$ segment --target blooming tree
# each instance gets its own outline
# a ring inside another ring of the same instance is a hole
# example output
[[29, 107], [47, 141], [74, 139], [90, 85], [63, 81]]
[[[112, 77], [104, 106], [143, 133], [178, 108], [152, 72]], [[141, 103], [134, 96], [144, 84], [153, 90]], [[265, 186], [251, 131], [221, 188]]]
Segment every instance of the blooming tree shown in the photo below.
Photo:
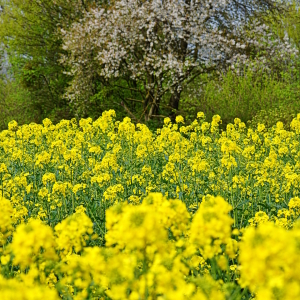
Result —
[[[157, 115], [163, 98], [170, 109], [178, 109], [181, 93], [184, 87], [196, 78], [202, 73], [224, 70], [229, 66], [249, 64], [249, 59], [252, 53], [258, 60], [266, 62], [276, 55], [285, 58], [295, 54], [296, 50], [275, 37], [266, 25], [259, 23], [259, 15], [266, 14], [275, 14], [284, 10], [284, 5], [275, 0], [245, 0], [241, 1], [231, 0], [115, 0], [105, 7], [101, 6], [89, 10], [79, 22], [74, 23], [68, 32], [64, 32], [64, 48], [69, 53], [62, 58], [62, 62], [70, 67], [69, 74], [74, 77], [66, 95], [77, 109], [84, 109], [94, 90], [95, 77], [105, 86], [113, 87], [121, 77], [127, 83], [120, 88], [136, 92], [137, 98], [123, 97], [120, 103], [132, 117], [138, 120], [144, 117], [146, 121]], [[143, 108], [142, 114], [138, 117], [130, 111], [127, 104], [130, 101], [142, 102]]]

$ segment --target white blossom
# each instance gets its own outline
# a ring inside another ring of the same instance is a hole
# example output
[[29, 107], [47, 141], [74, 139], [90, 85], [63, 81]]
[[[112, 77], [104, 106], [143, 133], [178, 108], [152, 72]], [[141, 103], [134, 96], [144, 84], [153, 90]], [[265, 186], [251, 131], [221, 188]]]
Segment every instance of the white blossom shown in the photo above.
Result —
[[[162, 1], [154, 0], [143, 1], [137, 0], [116, 0], [112, 6], [106, 10], [100, 7], [91, 9], [79, 22], [73, 24], [68, 32], [64, 32], [64, 43], [63, 48], [69, 52], [61, 61], [71, 68], [70, 72], [74, 78], [68, 90], [67, 96], [74, 105], [82, 105], [82, 99], [87, 99], [92, 92], [93, 79], [96, 74], [105, 80], [120, 77], [128, 77], [142, 84], [144, 88], [141, 92], [147, 102], [147, 94], [156, 95], [152, 100], [155, 106], [167, 92], [174, 93], [176, 90], [179, 94], [192, 77], [207, 71], [218, 70], [219, 73], [238, 64], [245, 65], [250, 65], [247, 49], [251, 47], [257, 53], [267, 50], [264, 57], [267, 61], [272, 61], [275, 56], [285, 58], [296, 55], [297, 51], [288, 42], [287, 38], [282, 42], [272, 34], [268, 26], [257, 21], [247, 22], [237, 22], [233, 15], [241, 15], [241, 19], [245, 18], [243, 11], [239, 9], [239, 1], [227, 0], [204, 0], [200, 1], [182, 0], [166, 0]], [[243, 0], [244, 4], [248, 3], [258, 11], [263, 9], [262, 1], [275, 8], [280, 3], [276, 0], [263, 1], [259, 0]], [[223, 13], [227, 13], [229, 19], [232, 15], [232, 20], [224, 20]], [[258, 55], [256, 58], [259, 63], [262, 58]]]

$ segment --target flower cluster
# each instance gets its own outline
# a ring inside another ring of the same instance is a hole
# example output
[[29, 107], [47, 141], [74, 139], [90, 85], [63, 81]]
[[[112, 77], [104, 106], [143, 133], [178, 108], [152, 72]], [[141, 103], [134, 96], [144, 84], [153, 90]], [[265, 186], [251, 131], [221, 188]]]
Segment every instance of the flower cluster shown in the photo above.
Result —
[[238, 119], [223, 132], [219, 132], [220, 116], [215, 116], [211, 123], [205, 121], [205, 117], [201, 112], [192, 124], [185, 126], [183, 118], [178, 118], [175, 124], [166, 118], [164, 127], [153, 133], [144, 125], [133, 125], [128, 117], [122, 122], [114, 122], [114, 111], [106, 111], [96, 122], [89, 119], [62, 121], [54, 126], [48, 118], [40, 125], [34, 124], [19, 126], [14, 122], [9, 125], [9, 129], [0, 133], [0, 263], [0, 293], [7, 299], [40, 299], [42, 294], [49, 299], [249, 299], [296, 299], [300, 297], [300, 278], [296, 272], [300, 254], [298, 245], [300, 205], [299, 191], [300, 113], [292, 122], [290, 131], [285, 130], [281, 122], [269, 129], [259, 124], [256, 130], [248, 128]]

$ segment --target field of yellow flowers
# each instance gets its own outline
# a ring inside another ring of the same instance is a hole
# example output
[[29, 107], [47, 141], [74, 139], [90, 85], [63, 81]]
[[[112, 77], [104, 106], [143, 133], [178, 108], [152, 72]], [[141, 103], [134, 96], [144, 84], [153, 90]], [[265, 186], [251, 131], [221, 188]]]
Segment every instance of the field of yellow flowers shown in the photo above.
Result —
[[42, 125], [34, 124], [19, 126], [14, 120], [8, 124], [8, 129], [0, 132], [0, 235], [1, 251], [0, 298], [5, 300], [72, 299], [191, 300], [252, 299], [262, 300], [275, 299], [300, 299], [300, 200], [299, 196], [300, 174], [300, 114], [292, 121], [289, 132], [279, 121], [272, 129], [259, 124], [255, 130], [248, 128], [238, 118], [223, 131], [219, 130], [221, 119], [217, 114], [210, 123], [206, 122], [202, 112], [191, 125], [185, 126], [183, 117], [177, 116], [175, 125], [166, 117], [164, 127], [153, 133], [143, 124], [134, 125], [129, 118], [116, 123], [114, 110], [108, 110], [95, 122], [89, 119], [62, 121], [55, 126], [46, 118]]

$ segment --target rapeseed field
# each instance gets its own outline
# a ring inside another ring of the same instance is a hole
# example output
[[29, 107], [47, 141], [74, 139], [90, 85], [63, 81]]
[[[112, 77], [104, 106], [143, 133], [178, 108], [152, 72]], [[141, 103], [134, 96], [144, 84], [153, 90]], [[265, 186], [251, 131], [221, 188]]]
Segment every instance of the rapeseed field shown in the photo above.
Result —
[[217, 115], [208, 123], [203, 113], [198, 113], [197, 118], [191, 125], [185, 126], [183, 117], [178, 116], [174, 124], [166, 117], [163, 128], [154, 133], [142, 124], [134, 125], [128, 117], [121, 122], [115, 120], [115, 112], [109, 109], [98, 119], [64, 120], [56, 125], [46, 118], [42, 125], [32, 124], [20, 126], [14, 121], [8, 123], [8, 129], [0, 132], [0, 234], [1, 252], [0, 299], [48, 299], [113, 299], [150, 300], [255, 299], [259, 300], [300, 299], [300, 200], [299, 196], [300, 174], [300, 113], [292, 122], [288, 132], [280, 121], [271, 129], [259, 123], [256, 129], [249, 128], [238, 118], [223, 131], [218, 128], [222, 118]]

